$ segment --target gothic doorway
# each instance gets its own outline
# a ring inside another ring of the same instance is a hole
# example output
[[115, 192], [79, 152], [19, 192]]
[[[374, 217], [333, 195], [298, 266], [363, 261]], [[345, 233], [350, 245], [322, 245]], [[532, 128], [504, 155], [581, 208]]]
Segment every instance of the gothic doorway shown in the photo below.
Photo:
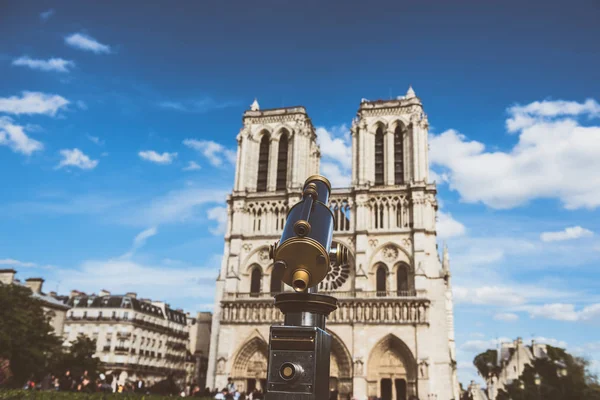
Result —
[[337, 392], [339, 399], [345, 400], [349, 394], [353, 392], [352, 381], [353, 374], [352, 369], [352, 358], [347, 348], [340, 338], [336, 334], [331, 331], [328, 331], [332, 337], [330, 363], [330, 374], [329, 385], [330, 393], [332, 391]]
[[369, 358], [367, 373], [368, 396], [372, 396], [379, 397], [383, 400], [407, 400], [408, 397], [416, 394], [416, 363], [410, 350], [403, 341], [394, 335], [390, 334], [383, 338], [373, 349]]
[[256, 335], [242, 346], [234, 360], [233, 369], [231, 375], [234, 382], [239, 392], [248, 392], [254, 389], [265, 391], [266, 382], [268, 344], [264, 340]]

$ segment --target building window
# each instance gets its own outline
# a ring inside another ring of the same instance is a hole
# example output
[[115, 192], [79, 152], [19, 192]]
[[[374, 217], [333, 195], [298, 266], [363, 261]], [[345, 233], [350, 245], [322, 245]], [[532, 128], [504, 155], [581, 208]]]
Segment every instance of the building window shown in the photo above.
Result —
[[87, 311], [84, 311], [83, 314], [83, 319], [87, 318]]
[[112, 318], [115, 319], [116, 317], [116, 311], [112, 311]]
[[124, 312], [123, 318], [125, 319], [123, 320], [128, 320], [129, 313], [128, 312]]
[[262, 137], [260, 144], [259, 157], [258, 171], [257, 184], [257, 192], [263, 192], [267, 190], [268, 168], [269, 153], [270, 141], [270, 135], [266, 132]]
[[387, 287], [386, 283], [387, 277], [387, 270], [385, 266], [386, 265], [380, 264], [377, 269], [376, 272], [376, 286], [377, 296], [385, 296], [386, 294]]
[[404, 184], [404, 170], [403, 147], [403, 132], [402, 125], [403, 124], [399, 123], [395, 130], [394, 137], [394, 183], [397, 185]]
[[102, 311], [99, 311], [98, 314], [98, 319], [102, 319]]
[[251, 281], [250, 290], [251, 296], [256, 296], [260, 293], [261, 287], [261, 282], [262, 274], [260, 269], [261, 268], [257, 266], [252, 270], [251, 277]]
[[383, 129], [380, 125], [377, 129], [375, 136], [375, 185], [384, 185], [384, 167], [385, 163], [384, 148], [384, 138]]
[[397, 274], [397, 287], [398, 295], [403, 296], [407, 296], [410, 289], [409, 276], [409, 269], [408, 265], [404, 263], [400, 263], [398, 266], [396, 274]]
[[286, 188], [287, 169], [288, 153], [288, 136], [285, 130], [281, 135], [279, 142], [278, 152], [277, 173], [276, 190], [285, 190]]

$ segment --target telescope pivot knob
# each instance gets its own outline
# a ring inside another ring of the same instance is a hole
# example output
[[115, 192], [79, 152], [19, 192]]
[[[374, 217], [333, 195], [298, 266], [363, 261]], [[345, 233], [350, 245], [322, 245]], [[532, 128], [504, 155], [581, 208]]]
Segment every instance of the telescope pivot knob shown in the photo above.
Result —
[[330, 255], [330, 261], [337, 265], [342, 265], [347, 263], [348, 261], [348, 250], [344, 247], [339, 245], [335, 248], [330, 250], [329, 257]]

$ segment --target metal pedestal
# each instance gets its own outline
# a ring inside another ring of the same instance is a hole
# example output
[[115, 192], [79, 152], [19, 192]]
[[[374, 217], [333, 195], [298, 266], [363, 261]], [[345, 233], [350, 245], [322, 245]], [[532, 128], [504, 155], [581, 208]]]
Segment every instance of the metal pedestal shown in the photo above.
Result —
[[333, 311], [337, 309], [337, 299], [333, 297], [314, 293], [281, 293], [275, 297], [275, 305], [285, 314], [284, 325], [272, 326], [270, 330], [268, 369], [265, 400], [328, 400], [329, 394], [329, 377], [331, 342], [331, 337], [325, 330], [326, 317]]

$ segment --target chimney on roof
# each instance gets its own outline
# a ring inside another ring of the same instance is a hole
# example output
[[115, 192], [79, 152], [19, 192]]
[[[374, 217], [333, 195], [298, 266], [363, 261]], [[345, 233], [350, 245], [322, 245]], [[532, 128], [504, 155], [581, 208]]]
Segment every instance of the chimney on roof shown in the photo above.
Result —
[[81, 294], [82, 293], [76, 290], [72, 290], [69, 297], [72, 298], [77, 296]]
[[178, 312], [183, 313], [183, 309], [179, 308], [175, 310]]
[[53, 291], [50, 291], [49, 294], [50, 296], [56, 298], [57, 296], [57, 292]]
[[30, 279], [26, 279], [26, 286], [30, 289], [31, 289], [33, 293], [40, 294], [41, 294], [42, 290], [42, 286], [44, 281], [44, 279], [40, 278], [28, 278]]
[[9, 285], [14, 283], [14, 277], [16, 273], [16, 270], [12, 269], [0, 269], [0, 283]]
[[135, 299], [136, 297], [137, 299], [137, 293], [133, 292], [127, 292], [126, 295], [127, 296]]
[[110, 296], [110, 292], [104, 289], [102, 289], [99, 293], [99, 297], [108, 296]]

